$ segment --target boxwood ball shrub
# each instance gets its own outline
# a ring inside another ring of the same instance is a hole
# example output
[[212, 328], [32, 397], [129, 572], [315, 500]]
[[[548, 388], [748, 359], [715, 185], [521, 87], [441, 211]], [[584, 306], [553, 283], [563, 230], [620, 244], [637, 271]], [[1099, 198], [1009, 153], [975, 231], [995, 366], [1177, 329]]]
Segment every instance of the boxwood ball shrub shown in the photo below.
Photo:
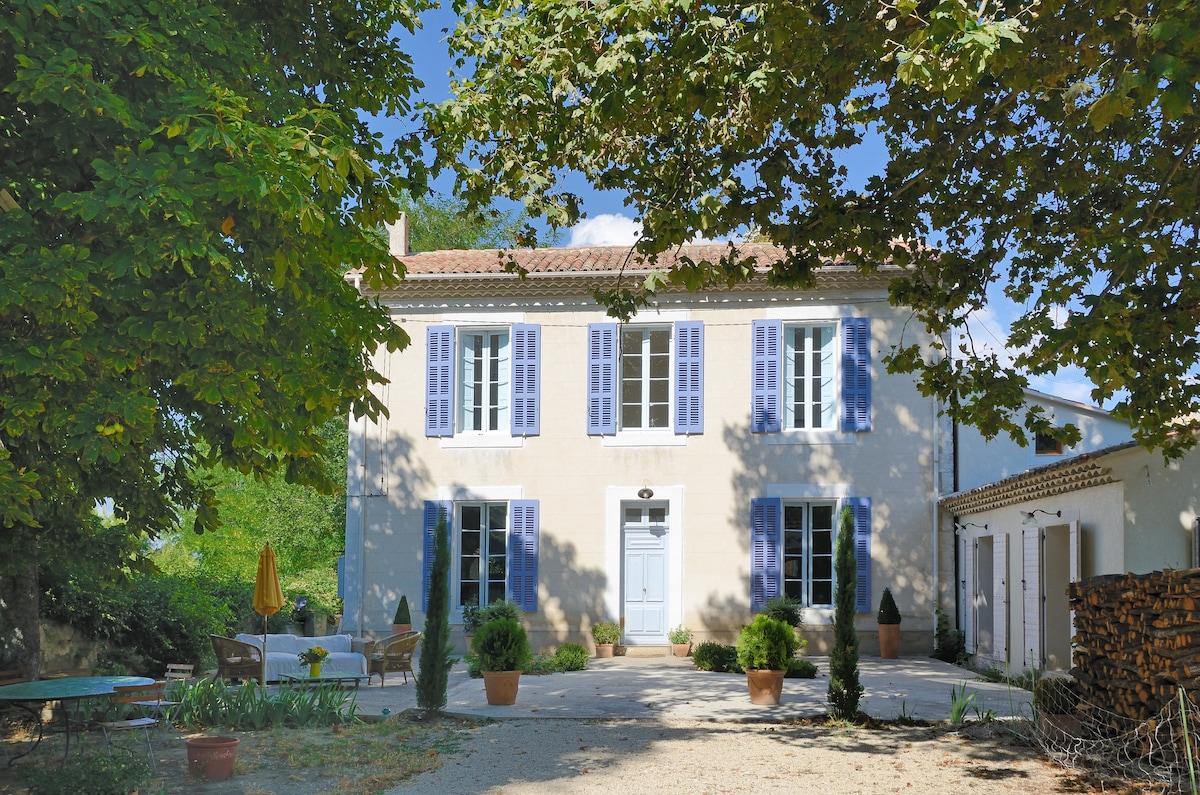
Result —
[[532, 655], [525, 629], [516, 621], [510, 618], [498, 618], [483, 624], [472, 639], [472, 652], [479, 657], [481, 671], [487, 672], [522, 670], [532, 662]]
[[777, 670], [785, 670], [797, 647], [795, 635], [790, 625], [762, 613], [756, 615], [751, 624], [743, 628], [739, 636], [737, 646], [737, 662], [744, 669]]
[[815, 678], [817, 671], [816, 665], [809, 661], [804, 659], [794, 658], [788, 661], [785, 674], [785, 678], [794, 678], [811, 679]]
[[555, 654], [555, 660], [559, 670], [565, 671], [585, 670], [589, 659], [589, 654], [586, 648], [579, 644], [570, 642], [566, 642], [559, 647]]
[[713, 641], [702, 641], [692, 651], [692, 660], [695, 668], [702, 671], [723, 672], [734, 670], [737, 665], [737, 652], [735, 647]]

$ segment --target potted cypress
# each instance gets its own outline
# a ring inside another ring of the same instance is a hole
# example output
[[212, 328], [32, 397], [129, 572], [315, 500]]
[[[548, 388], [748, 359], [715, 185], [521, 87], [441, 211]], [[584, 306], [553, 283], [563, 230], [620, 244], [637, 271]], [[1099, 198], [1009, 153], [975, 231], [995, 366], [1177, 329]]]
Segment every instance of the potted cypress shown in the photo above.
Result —
[[889, 587], [885, 587], [881, 598], [877, 616], [880, 650], [881, 657], [885, 659], [897, 659], [899, 652], [899, 628], [901, 621], [901, 616]]
[[412, 627], [410, 609], [406, 595], [402, 594], [395, 613], [392, 629], [394, 634], [411, 631]]
[[601, 622], [592, 626], [591, 633], [596, 645], [596, 658], [608, 658], [614, 656], [614, 646], [620, 641], [621, 631], [619, 625], [613, 622]]
[[478, 656], [485, 687], [488, 705], [510, 705], [515, 703], [521, 671], [532, 661], [532, 655], [525, 629], [516, 620], [509, 618], [496, 618], [481, 625], [472, 640], [472, 652]]
[[797, 645], [792, 626], [761, 613], [754, 618], [752, 623], [742, 629], [737, 642], [737, 658], [739, 664], [746, 674], [751, 703], [758, 705], [776, 705], [780, 703], [783, 681], [790, 660], [794, 655]]

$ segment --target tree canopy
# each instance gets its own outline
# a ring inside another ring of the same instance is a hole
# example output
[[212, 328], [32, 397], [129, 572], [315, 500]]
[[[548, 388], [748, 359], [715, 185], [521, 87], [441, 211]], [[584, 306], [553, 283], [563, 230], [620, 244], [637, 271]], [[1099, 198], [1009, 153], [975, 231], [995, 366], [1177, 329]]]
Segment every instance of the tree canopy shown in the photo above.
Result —
[[192, 474], [217, 465], [255, 476], [282, 469], [288, 480], [333, 488], [323, 465], [322, 422], [350, 412], [373, 417], [384, 409], [370, 390], [381, 379], [369, 359], [376, 348], [401, 349], [408, 339], [379, 306], [364, 300], [342, 279], [346, 267], [362, 268], [369, 283], [394, 278], [394, 263], [374, 229], [398, 216], [401, 191], [421, 192], [425, 182], [413, 137], [388, 145], [367, 126], [369, 114], [406, 114], [417, 80], [393, 33], [395, 26], [412, 29], [424, 1], [296, 2], [81, 0], [67, 4], [5, 0], [0, 7], [0, 466], [0, 621], [19, 624], [0, 633], [24, 648], [9, 650], [36, 671], [28, 632], [36, 618], [36, 562], [52, 554], [78, 554], [76, 533], [99, 500], [111, 499], [115, 516], [133, 531], [155, 536], [175, 524], [178, 509], [194, 506], [196, 531], [217, 526], [212, 487]]
[[[1023, 405], [1028, 378], [1075, 364], [1091, 379], [1095, 401], [1112, 402], [1142, 443], [1176, 456], [1196, 443], [1190, 427], [1198, 398], [1200, 286], [1192, 275], [1199, 257], [1200, 120], [1195, 111], [1200, 78], [1200, 3], [1184, 0], [1171, 3], [1045, 0], [1018, 5], [957, 0], [678, 3], [671, 0], [615, 0], [606, 3], [487, 1], [455, 4], [463, 19], [449, 41], [459, 73], [452, 98], [426, 113], [440, 167], [453, 167], [461, 195], [474, 204], [500, 196], [523, 200], [530, 213], [562, 227], [580, 218], [580, 200], [562, 185], [564, 174], [578, 171], [596, 188], [625, 190], [644, 228], [637, 251], [649, 257], [694, 238], [754, 233], [787, 248], [787, 260], [770, 268], [771, 285], [808, 286], [814, 268], [836, 256], [867, 270], [889, 261], [905, 269], [890, 293], [949, 348], [936, 357], [902, 342], [886, 360], [893, 371], [914, 372], [920, 387], [988, 436], [1006, 432], [1023, 443], [1031, 430], [1052, 431], [1047, 416]], [[664, 283], [696, 288], [751, 279], [755, 269], [732, 248], [718, 263], [684, 262], [647, 280], [640, 295], [609, 310], [624, 317]], [[1002, 352], [948, 334], [987, 304], [989, 291], [1001, 290], [1020, 310]], [[845, 162], [862, 155], [864, 139], [878, 135], [885, 142], [884, 164], [863, 186], [850, 183]]]

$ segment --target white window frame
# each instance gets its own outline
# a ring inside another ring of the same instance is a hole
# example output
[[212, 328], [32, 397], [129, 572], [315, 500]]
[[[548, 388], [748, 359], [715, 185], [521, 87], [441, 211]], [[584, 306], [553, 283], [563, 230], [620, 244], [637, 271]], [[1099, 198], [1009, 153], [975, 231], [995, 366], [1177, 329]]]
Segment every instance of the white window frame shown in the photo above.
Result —
[[459, 612], [464, 606], [462, 595], [462, 564], [464, 559], [463, 522], [467, 507], [477, 507], [481, 509], [481, 523], [487, 525], [486, 529], [480, 529], [479, 560], [479, 579], [475, 580], [480, 586], [480, 608], [494, 600], [484, 601], [487, 591], [487, 585], [492, 581], [481, 576], [486, 572], [484, 562], [487, 558], [495, 556], [490, 548], [490, 528], [488, 509], [492, 506], [504, 506], [504, 573], [501, 598], [508, 598], [509, 554], [509, 543], [511, 512], [509, 501], [505, 500], [488, 499], [457, 501], [453, 505], [454, 526], [452, 552], [453, 559], [451, 576], [452, 600], [452, 609]]
[[[840, 418], [841, 414], [840, 330], [838, 321], [813, 320], [801, 322], [783, 322], [784, 369], [782, 387], [782, 432], [787, 433], [829, 434], [841, 432]], [[828, 387], [821, 396], [821, 410], [824, 423], [820, 428], [813, 428], [811, 412], [814, 401], [810, 368], [815, 350], [812, 346], [813, 332], [816, 328], [829, 333], [824, 350], [828, 352], [823, 358], [822, 365], [828, 364], [828, 372], [822, 371], [821, 379], [828, 382]], [[804, 331], [804, 348], [802, 353], [805, 375], [802, 382], [801, 413], [802, 424], [797, 427], [796, 396], [796, 348], [794, 344], [796, 331]]]
[[[780, 518], [781, 542], [781, 593], [787, 595], [789, 583], [801, 582], [800, 602], [806, 608], [832, 608], [836, 590], [835, 555], [839, 513], [839, 500], [834, 498], [804, 500], [788, 499], [783, 500], [783, 514]], [[814, 548], [812, 539], [814, 530], [812, 519], [814, 507], [830, 508], [829, 527], [819, 530], [828, 530], [830, 537], [829, 551], [821, 556], [829, 558], [829, 571], [830, 602], [815, 603], [812, 598], [814, 580], [813, 576]], [[789, 559], [797, 557], [795, 553], [788, 553], [788, 533], [801, 535], [801, 549], [797, 568], [789, 568]], [[787, 520], [789, 509], [803, 508], [804, 516], [802, 527], [797, 530], [789, 528]]]
[[[512, 360], [511, 355], [512, 335], [510, 326], [472, 327], [455, 327], [456, 385], [459, 393], [456, 400], [455, 435], [474, 436], [511, 436], [511, 394]], [[495, 359], [485, 354], [480, 360], [468, 359], [468, 341], [482, 337], [486, 339], [495, 336], [501, 337]], [[476, 410], [473, 399], [476, 394], [475, 383], [480, 383], [483, 390], [496, 393], [494, 399], [489, 394], [480, 405], [482, 428], [468, 428], [468, 417], [475, 425], [473, 414]], [[477, 382], [466, 372], [474, 361], [482, 361], [482, 381]], [[493, 412], [496, 416], [495, 427], [486, 427]]]
[[[672, 397], [674, 387], [675, 345], [673, 324], [622, 325], [618, 327], [617, 396], [617, 432], [638, 434], [647, 433], [667, 433], [674, 434]], [[643, 425], [631, 427], [625, 424], [625, 387], [626, 383], [625, 368], [626, 356], [623, 336], [630, 332], [643, 333], [641, 354], [642, 373], [639, 379], [641, 386], [640, 408]], [[652, 382], [650, 367], [653, 354], [650, 348], [651, 336], [655, 332], [665, 333], [667, 341], [666, 362], [666, 394], [663, 401], [652, 402], [650, 394]], [[651, 406], [662, 404], [666, 410], [666, 421], [660, 426], [650, 427], [648, 424]]]

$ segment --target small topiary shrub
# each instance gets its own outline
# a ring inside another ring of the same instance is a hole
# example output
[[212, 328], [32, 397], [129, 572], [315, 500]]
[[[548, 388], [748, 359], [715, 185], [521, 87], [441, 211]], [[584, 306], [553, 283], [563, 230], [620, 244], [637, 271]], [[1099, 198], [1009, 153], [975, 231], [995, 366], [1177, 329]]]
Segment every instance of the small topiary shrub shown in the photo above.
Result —
[[590, 655], [586, 648], [577, 643], [567, 642], [558, 648], [555, 654], [555, 659], [560, 671], [568, 671], [585, 670]]
[[520, 607], [517, 603], [510, 600], [501, 599], [493, 602], [485, 607], [481, 608], [479, 612], [479, 620], [481, 624], [500, 618], [510, 619], [519, 623], [523, 622], [524, 614]]
[[510, 618], [498, 618], [484, 623], [473, 637], [472, 650], [479, 658], [481, 670], [487, 672], [524, 670], [532, 661], [532, 654], [525, 629], [517, 621]]
[[881, 625], [897, 625], [901, 623], [901, 615], [899, 611], [889, 587], [885, 587], [881, 597], [879, 608], [877, 614], [877, 623]]
[[402, 595], [394, 615], [393, 624], [411, 625], [411, 614], [409, 604], [406, 595]]
[[737, 651], [735, 647], [712, 641], [703, 641], [692, 650], [692, 658], [693, 664], [699, 671], [726, 672], [737, 669]]
[[794, 658], [788, 661], [785, 674], [785, 678], [794, 678], [811, 679], [815, 678], [817, 671], [817, 667], [809, 661], [804, 659]]
[[802, 628], [802, 605], [800, 601], [785, 595], [771, 598], [765, 602], [759, 614], [764, 615], [787, 624], [792, 627]]
[[737, 642], [737, 662], [742, 669], [777, 670], [786, 670], [788, 662], [794, 656], [797, 646], [795, 635], [790, 625], [761, 613], [754, 618], [751, 624], [742, 629]]

